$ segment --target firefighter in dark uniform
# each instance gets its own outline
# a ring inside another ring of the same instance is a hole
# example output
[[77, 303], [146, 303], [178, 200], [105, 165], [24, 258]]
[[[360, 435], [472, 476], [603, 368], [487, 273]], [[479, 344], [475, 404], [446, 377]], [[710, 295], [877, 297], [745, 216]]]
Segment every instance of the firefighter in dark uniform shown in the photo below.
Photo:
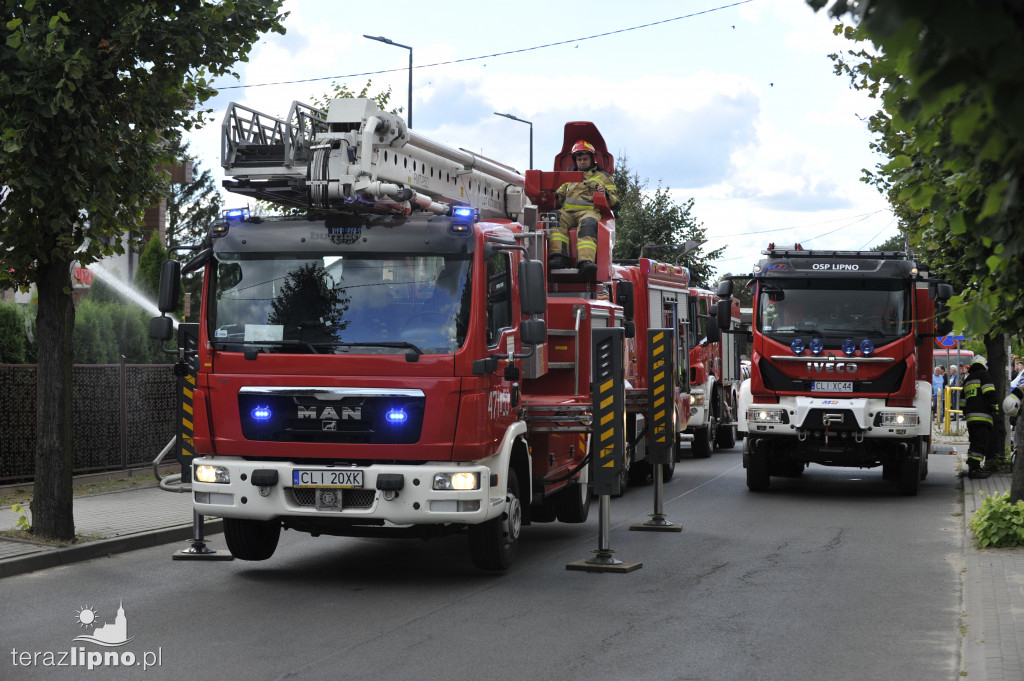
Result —
[[968, 478], [984, 478], [989, 476], [989, 472], [982, 469], [982, 463], [988, 451], [995, 418], [999, 409], [994, 384], [987, 368], [987, 359], [977, 354], [973, 360], [963, 384], [963, 394], [965, 401], [963, 409], [965, 414], [969, 438], [968, 463]]

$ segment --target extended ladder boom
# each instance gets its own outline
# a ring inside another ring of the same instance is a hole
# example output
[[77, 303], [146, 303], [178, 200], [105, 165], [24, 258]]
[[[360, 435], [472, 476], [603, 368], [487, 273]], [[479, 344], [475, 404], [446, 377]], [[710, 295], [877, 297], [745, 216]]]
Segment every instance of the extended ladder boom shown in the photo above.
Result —
[[230, 191], [283, 204], [348, 212], [395, 212], [407, 214], [415, 209], [444, 215], [454, 205], [477, 207], [484, 218], [506, 217], [519, 220], [528, 201], [524, 193], [524, 178], [513, 169], [464, 150], [453, 149], [409, 130], [401, 117], [380, 110], [374, 100], [351, 98], [331, 100], [326, 112], [294, 101], [287, 120], [274, 118], [232, 102], [222, 124], [222, 164], [226, 173], [236, 179], [223, 182]]

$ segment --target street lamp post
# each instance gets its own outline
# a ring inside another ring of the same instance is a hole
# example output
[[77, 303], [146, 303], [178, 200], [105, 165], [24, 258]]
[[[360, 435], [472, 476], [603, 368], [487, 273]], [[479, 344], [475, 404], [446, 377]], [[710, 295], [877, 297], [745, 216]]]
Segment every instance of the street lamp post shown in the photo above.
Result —
[[529, 136], [530, 144], [529, 165], [529, 169], [533, 169], [533, 126], [532, 122], [522, 119], [510, 114], [494, 112], [497, 116], [505, 117], [512, 120], [528, 124], [530, 127]]
[[409, 62], [408, 97], [407, 120], [407, 124], [410, 129], [412, 128], [412, 85], [413, 63], [413, 47], [397, 43], [389, 39], [382, 36], [372, 36], [364, 34], [364, 38], [403, 48], [409, 50]]

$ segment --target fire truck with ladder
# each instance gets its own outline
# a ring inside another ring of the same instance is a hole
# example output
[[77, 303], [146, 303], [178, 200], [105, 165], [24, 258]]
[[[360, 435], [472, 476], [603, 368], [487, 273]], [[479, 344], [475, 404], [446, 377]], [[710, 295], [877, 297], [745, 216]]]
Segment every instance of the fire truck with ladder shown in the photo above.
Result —
[[[230, 216], [215, 223], [184, 267], [169, 259], [161, 274], [160, 310], [175, 310], [182, 273], [203, 272], [200, 320], [178, 328], [179, 371], [189, 377], [192, 458], [187, 462], [196, 516], [221, 517], [228, 549], [240, 559], [263, 560], [274, 555], [282, 529], [338, 536], [415, 536], [466, 533], [472, 561], [481, 569], [505, 570], [515, 558], [522, 527], [538, 522], [584, 523], [590, 508], [593, 465], [592, 338], [615, 326], [634, 336], [622, 372], [633, 376], [626, 402], [630, 462], [643, 466], [647, 377], [638, 368], [649, 324], [686, 316], [688, 273], [678, 269], [661, 277], [668, 294], [654, 299], [635, 281], [613, 281], [614, 218], [603, 196], [594, 197], [599, 211], [597, 278], [582, 281], [575, 269], [546, 271], [547, 237], [553, 222], [557, 187], [582, 175], [567, 170], [572, 143], [584, 138], [597, 148], [596, 161], [611, 172], [614, 160], [593, 123], [569, 122], [553, 173], [531, 170], [522, 175], [498, 162], [435, 142], [407, 128], [404, 120], [365, 99], [337, 99], [321, 110], [296, 102], [283, 120], [232, 103], [222, 125], [222, 159], [231, 192], [296, 208], [293, 215], [277, 217]], [[674, 427], [685, 429], [689, 397], [676, 390]], [[167, 340], [174, 334], [171, 318], [155, 317], [150, 335]]]
[[[799, 245], [778, 248], [771, 244], [751, 274], [743, 277], [753, 288], [751, 376], [742, 385], [739, 397], [740, 430], [746, 433], [743, 458], [749, 490], [766, 491], [772, 476], [799, 477], [808, 464], [864, 468], [881, 467], [884, 479], [895, 481], [901, 495], [917, 495], [920, 481], [927, 477], [931, 435], [930, 406], [933, 338], [949, 332], [952, 323], [944, 317], [952, 286], [928, 277], [928, 273], [904, 252], [805, 250]], [[720, 282], [719, 324], [731, 331], [726, 311], [732, 287], [732, 278]]]

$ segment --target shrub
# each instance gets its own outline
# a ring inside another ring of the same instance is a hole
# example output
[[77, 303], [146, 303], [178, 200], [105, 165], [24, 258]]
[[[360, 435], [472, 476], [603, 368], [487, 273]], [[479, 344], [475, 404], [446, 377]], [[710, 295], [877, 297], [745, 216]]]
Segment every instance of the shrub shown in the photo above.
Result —
[[1024, 499], [1011, 505], [1008, 492], [997, 496], [985, 496], [981, 506], [970, 519], [970, 527], [982, 547], [1008, 547], [1024, 545]]
[[81, 364], [110, 364], [119, 362], [118, 340], [108, 310], [111, 304], [97, 304], [86, 298], [76, 309], [75, 325], [73, 332], [73, 362]]
[[25, 324], [25, 316], [20, 306], [16, 303], [0, 302], [0, 363], [19, 364], [26, 363], [26, 348], [27, 342]]

